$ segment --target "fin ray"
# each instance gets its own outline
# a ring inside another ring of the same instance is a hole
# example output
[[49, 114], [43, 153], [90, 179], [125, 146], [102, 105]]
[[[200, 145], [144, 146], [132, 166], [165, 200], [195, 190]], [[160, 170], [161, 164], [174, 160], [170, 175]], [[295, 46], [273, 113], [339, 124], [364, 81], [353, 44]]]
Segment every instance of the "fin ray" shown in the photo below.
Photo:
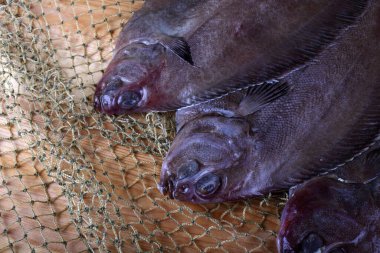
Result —
[[290, 87], [287, 82], [281, 81], [276, 82], [278, 83], [265, 83], [261, 85], [251, 87], [247, 90], [245, 98], [240, 102], [237, 112], [242, 116], [246, 116], [254, 113], [261, 109], [265, 105], [272, 102], [285, 95], [289, 92]]
[[194, 65], [189, 44], [188, 44], [184, 38], [180, 37], [167, 37], [164, 39], [160, 41], [163, 46], [171, 51], [185, 61], [192, 65]]

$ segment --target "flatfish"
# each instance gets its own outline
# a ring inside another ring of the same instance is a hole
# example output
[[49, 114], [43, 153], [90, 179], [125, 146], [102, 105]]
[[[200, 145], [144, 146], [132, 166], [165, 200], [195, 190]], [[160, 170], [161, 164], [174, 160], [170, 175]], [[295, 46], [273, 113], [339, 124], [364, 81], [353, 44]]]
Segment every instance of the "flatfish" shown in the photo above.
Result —
[[347, 163], [362, 153], [380, 137], [380, 1], [373, 1], [367, 14], [363, 16], [356, 27], [349, 30], [338, 43], [323, 52], [312, 65], [292, 73], [278, 82], [251, 87], [246, 91], [236, 92], [218, 100], [179, 110], [176, 115], [178, 133], [163, 164], [159, 187], [161, 191], [178, 200], [201, 203], [229, 201], [263, 195], [275, 191], [287, 189], [321, 173], [333, 170]]
[[117, 41], [114, 56], [97, 86], [94, 98], [94, 107], [100, 112], [117, 115], [136, 112], [161, 111], [169, 111], [203, 102], [226, 94], [233, 91], [284, 76], [309, 62], [329, 45], [344, 31], [348, 29], [366, 9], [367, 0], [255, 0], [147, 0], [142, 9], [136, 12], [132, 18], [123, 29]]

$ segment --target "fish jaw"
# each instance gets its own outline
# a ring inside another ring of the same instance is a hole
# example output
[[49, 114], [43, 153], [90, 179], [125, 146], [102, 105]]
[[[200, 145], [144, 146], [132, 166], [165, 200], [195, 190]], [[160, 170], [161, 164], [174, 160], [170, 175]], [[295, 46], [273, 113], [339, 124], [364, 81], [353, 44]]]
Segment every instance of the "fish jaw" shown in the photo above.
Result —
[[118, 51], [108, 66], [103, 76], [96, 86], [96, 90], [94, 96], [94, 108], [96, 111], [110, 115], [122, 115], [127, 113], [146, 112], [145, 106], [148, 100], [150, 87], [155, 86], [159, 79], [161, 72], [164, 67], [165, 57], [165, 50], [158, 45], [146, 45], [139, 43], [135, 43], [127, 46]]

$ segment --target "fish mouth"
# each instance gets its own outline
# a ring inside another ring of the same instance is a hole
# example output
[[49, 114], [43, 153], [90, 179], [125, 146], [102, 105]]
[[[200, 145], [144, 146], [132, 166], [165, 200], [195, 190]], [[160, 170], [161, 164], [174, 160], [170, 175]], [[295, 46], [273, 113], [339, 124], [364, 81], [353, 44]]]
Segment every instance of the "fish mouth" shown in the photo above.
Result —
[[157, 186], [162, 195], [167, 195], [171, 199], [175, 199], [180, 201], [202, 203], [209, 203], [213, 198], [217, 192], [221, 190], [224, 186], [225, 181], [218, 175], [214, 173], [216, 171], [208, 169], [197, 171], [192, 170], [192, 174], [190, 174], [182, 178], [180, 174], [170, 174], [165, 172], [161, 175], [160, 182]]
[[98, 112], [103, 113], [110, 115], [122, 115], [129, 112], [137, 112], [140, 107], [144, 104], [146, 94], [145, 94], [144, 90], [128, 90], [123, 87], [113, 90], [108, 88], [104, 91], [97, 90], [94, 95], [93, 104], [94, 110]]
[[171, 199], [174, 199], [174, 195], [175, 187], [177, 179], [176, 180], [176, 175], [172, 174], [169, 169], [167, 165], [164, 162], [162, 169], [161, 175], [160, 177], [160, 181], [157, 185], [158, 190], [160, 191], [162, 195], [167, 196]]
[[173, 196], [174, 188], [174, 182], [173, 177], [169, 176], [168, 177], [162, 178], [160, 179], [160, 183], [157, 184], [157, 187], [159, 191], [160, 191], [163, 196], [168, 195], [169, 198], [174, 199], [174, 194]]
[[96, 111], [110, 115], [121, 115], [131, 111], [138, 106], [140, 98], [140, 94], [133, 92], [129, 92], [115, 97], [108, 95], [95, 96], [94, 101], [94, 107], [95, 111]]
[[[191, 201], [191, 200], [193, 197], [190, 197], [190, 195], [187, 197], [179, 192], [177, 185], [179, 184], [178, 180], [176, 180], [176, 178], [172, 176], [170, 176], [168, 177], [160, 180], [160, 182], [157, 186], [159, 190], [164, 196], [168, 196], [170, 199], [174, 199], [182, 201]], [[193, 194], [191, 194], [191, 196], [195, 195]]]
[[99, 97], [96, 93], [94, 96], [93, 102], [94, 110], [98, 112], [101, 112], [102, 108], [101, 109], [100, 97], [100, 95]]

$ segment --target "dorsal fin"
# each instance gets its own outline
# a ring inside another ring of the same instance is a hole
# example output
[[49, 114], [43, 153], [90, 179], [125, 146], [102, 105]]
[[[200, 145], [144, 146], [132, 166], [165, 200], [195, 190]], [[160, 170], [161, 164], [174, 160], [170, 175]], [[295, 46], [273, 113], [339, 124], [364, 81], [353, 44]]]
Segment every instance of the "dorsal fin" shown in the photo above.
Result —
[[333, 176], [334, 175], [341, 181], [348, 183], [367, 183], [372, 181], [380, 175], [380, 149], [376, 148], [372, 148], [372, 149], [362, 155], [354, 161], [349, 163], [333, 172]]
[[237, 114], [242, 116], [246, 116], [254, 113], [260, 109], [267, 104], [272, 102], [288, 93], [290, 89], [290, 87], [287, 82], [283, 81], [277, 81], [273, 83], [265, 83], [261, 85], [250, 87], [247, 91], [245, 96], [243, 100], [241, 101], [237, 110]]
[[334, 144], [334, 149], [326, 153], [323, 157], [323, 159], [314, 159], [315, 162], [299, 170], [298, 174], [291, 178], [286, 183], [284, 180], [282, 187], [286, 188], [311, 177], [320, 174], [325, 174], [326, 172], [333, 171], [338, 168], [340, 168], [350, 162], [359, 157], [379, 142], [380, 138], [380, 94], [376, 94], [375, 105], [368, 109], [360, 118], [357, 122], [357, 125], [351, 129], [350, 133], [336, 144]]

